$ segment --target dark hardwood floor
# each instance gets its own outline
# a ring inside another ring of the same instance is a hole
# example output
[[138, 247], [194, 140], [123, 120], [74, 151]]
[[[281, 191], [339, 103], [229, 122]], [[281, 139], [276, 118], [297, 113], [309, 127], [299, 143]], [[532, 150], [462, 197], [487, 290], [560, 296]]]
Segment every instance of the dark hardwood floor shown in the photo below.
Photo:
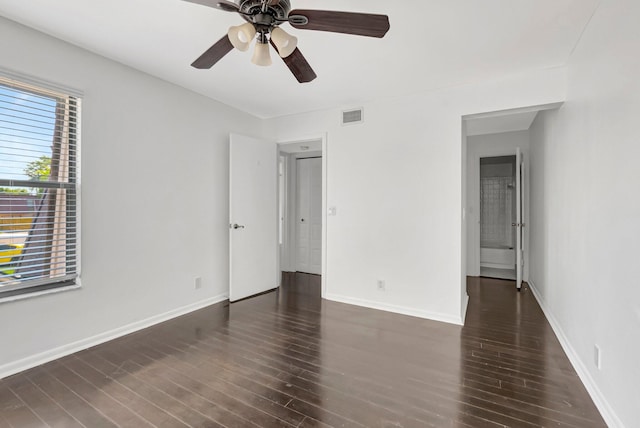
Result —
[[0, 428], [53, 426], [62, 427], [325, 427], [597, 427], [606, 426], [566, 357], [543, 314], [529, 290], [518, 293], [510, 280], [470, 279], [468, 285], [470, 299], [466, 327], [462, 327], [320, 300], [320, 277], [310, 275], [286, 274], [281, 290], [230, 305], [219, 304], [4, 379], [0, 381]]

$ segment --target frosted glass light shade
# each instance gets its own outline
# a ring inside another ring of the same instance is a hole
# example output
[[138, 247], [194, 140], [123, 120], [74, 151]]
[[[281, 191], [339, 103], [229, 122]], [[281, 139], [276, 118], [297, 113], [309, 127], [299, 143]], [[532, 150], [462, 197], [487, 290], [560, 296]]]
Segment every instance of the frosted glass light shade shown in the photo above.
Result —
[[233, 26], [229, 28], [228, 35], [230, 41], [235, 48], [241, 51], [247, 51], [256, 33], [256, 31], [252, 23], [247, 22], [247, 23], [237, 26]]
[[270, 56], [269, 47], [269, 43], [264, 43], [257, 41], [251, 62], [259, 66], [268, 66], [272, 64], [272, 61]]
[[285, 58], [292, 54], [296, 48], [298, 39], [296, 37], [289, 34], [280, 28], [275, 26], [271, 32], [271, 39], [276, 46], [281, 57]]

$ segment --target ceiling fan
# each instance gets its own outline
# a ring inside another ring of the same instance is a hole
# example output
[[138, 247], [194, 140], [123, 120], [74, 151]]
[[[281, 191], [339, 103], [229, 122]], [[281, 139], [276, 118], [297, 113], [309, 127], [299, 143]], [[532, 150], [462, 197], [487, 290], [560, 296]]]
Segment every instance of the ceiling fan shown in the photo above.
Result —
[[280, 29], [280, 25], [287, 22], [296, 29], [322, 31], [382, 38], [390, 28], [388, 16], [373, 14], [321, 10], [291, 9], [290, 0], [184, 0], [189, 2], [237, 13], [248, 22], [238, 26], [231, 27], [226, 35], [213, 45], [191, 64], [196, 69], [209, 69], [234, 48], [244, 51], [248, 50], [251, 42], [255, 37], [256, 43], [252, 61], [255, 65], [266, 66], [271, 64], [269, 45], [273, 46], [300, 84], [314, 80], [317, 76], [297, 46], [297, 38]]

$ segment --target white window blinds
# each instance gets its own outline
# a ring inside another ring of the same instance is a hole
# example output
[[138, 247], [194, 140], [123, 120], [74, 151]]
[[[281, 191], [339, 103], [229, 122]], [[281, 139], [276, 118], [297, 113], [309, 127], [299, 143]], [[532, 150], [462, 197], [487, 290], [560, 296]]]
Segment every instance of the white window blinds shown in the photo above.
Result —
[[17, 82], [0, 78], [0, 298], [12, 295], [66, 285], [74, 282], [78, 272], [77, 259], [77, 158], [79, 99], [72, 96], [53, 92]]

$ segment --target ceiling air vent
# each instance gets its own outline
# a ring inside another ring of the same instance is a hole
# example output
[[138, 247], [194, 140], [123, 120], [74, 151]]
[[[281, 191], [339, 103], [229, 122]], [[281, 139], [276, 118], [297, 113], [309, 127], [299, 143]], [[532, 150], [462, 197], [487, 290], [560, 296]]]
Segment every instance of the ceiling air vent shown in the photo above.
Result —
[[342, 112], [342, 125], [348, 125], [362, 123], [363, 121], [363, 108], [358, 108], [360, 109], [348, 110]]

